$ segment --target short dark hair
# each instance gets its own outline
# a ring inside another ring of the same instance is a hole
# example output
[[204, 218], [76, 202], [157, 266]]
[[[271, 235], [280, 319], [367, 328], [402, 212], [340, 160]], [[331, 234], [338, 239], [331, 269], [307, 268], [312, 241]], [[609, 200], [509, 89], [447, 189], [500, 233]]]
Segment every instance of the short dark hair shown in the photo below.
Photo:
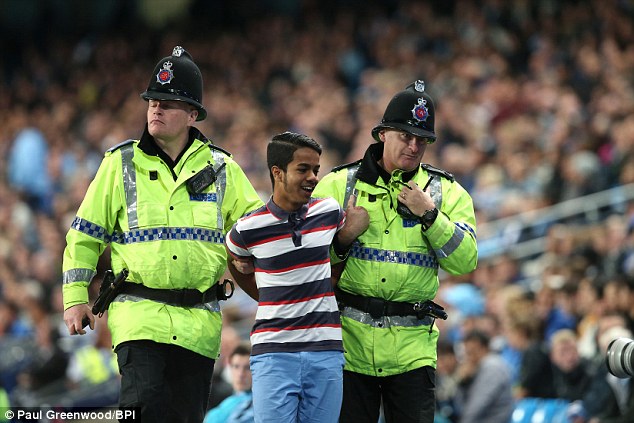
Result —
[[475, 329], [466, 333], [463, 338], [463, 342], [472, 341], [476, 342], [488, 350], [490, 343], [490, 337], [482, 330]]
[[232, 357], [236, 355], [243, 356], [250, 356], [251, 354], [251, 347], [249, 343], [245, 342], [238, 344], [234, 350], [230, 353], [229, 359], [230, 361]]
[[440, 356], [440, 354], [446, 355], [447, 354], [455, 355], [455, 351], [453, 343], [448, 340], [444, 339], [439, 339], [437, 343], [437, 352]]
[[274, 187], [274, 179], [271, 167], [276, 166], [286, 172], [288, 165], [292, 160], [296, 150], [307, 147], [312, 149], [321, 155], [322, 149], [320, 145], [314, 140], [306, 135], [287, 131], [273, 136], [267, 147], [267, 165], [273, 189]]

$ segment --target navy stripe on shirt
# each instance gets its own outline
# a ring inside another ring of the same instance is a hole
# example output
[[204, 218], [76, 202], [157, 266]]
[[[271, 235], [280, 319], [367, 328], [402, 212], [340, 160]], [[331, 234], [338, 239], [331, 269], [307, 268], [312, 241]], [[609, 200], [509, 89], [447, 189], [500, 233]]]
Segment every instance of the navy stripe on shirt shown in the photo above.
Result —
[[343, 351], [342, 341], [338, 340], [322, 340], [324, 341], [306, 342], [296, 342], [274, 343], [262, 343], [254, 345], [252, 349], [252, 355], [281, 352], [296, 351]]
[[331, 278], [327, 278], [299, 285], [290, 286], [268, 287], [259, 289], [259, 305], [267, 305], [291, 303], [302, 301], [306, 301], [311, 299], [333, 294]]
[[286, 330], [305, 329], [317, 327], [339, 327], [341, 326], [339, 310], [332, 312], [314, 312], [295, 318], [278, 318], [262, 320], [256, 320], [251, 334], [266, 331], [277, 331]]
[[318, 247], [298, 249], [278, 256], [266, 258], [258, 258], [254, 260], [254, 265], [257, 271], [276, 273], [282, 272], [302, 267], [307, 267], [323, 263], [329, 261], [329, 245], [316, 246]]
[[[240, 247], [245, 249], [270, 242], [279, 239], [290, 238], [295, 224], [290, 222], [284, 222], [279, 224], [265, 227], [260, 227], [252, 229], [243, 229], [240, 233], [243, 243], [237, 243]], [[338, 222], [339, 213], [336, 209], [335, 211], [330, 211], [311, 217], [305, 221], [302, 221], [301, 229], [300, 233], [305, 234], [321, 230], [326, 230], [336, 228], [333, 222]]]

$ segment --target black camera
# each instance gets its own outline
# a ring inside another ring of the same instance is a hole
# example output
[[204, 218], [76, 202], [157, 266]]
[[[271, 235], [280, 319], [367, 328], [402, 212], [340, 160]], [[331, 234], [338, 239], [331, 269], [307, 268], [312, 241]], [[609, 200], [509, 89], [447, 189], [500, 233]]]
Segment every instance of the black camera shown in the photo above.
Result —
[[606, 361], [609, 372], [613, 375], [620, 378], [625, 378], [634, 376], [634, 340], [622, 337], [619, 337], [611, 341], [608, 347]]

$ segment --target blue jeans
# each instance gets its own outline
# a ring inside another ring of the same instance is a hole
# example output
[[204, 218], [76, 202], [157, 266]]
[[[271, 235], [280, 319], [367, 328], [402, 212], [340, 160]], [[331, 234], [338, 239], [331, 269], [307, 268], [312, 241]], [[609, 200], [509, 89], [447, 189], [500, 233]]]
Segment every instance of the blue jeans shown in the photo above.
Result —
[[343, 372], [344, 360], [343, 353], [338, 351], [319, 351], [314, 352], [280, 353], [269, 353], [252, 356], [250, 360], [252, 375], [253, 406], [256, 422], [323, 423], [338, 422], [343, 392]]

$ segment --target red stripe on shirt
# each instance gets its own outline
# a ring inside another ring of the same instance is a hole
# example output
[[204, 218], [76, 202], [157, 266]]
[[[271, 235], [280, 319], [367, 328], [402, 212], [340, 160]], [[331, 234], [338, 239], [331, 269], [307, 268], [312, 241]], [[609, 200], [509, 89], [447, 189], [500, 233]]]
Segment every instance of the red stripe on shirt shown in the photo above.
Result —
[[330, 262], [330, 258], [325, 258], [327, 259], [311, 262], [303, 263], [285, 268], [281, 269], [269, 270], [265, 270], [261, 268], [255, 268], [255, 272], [260, 272], [270, 274], [280, 273], [292, 270], [309, 267], [317, 265], [325, 264]]
[[259, 302], [258, 305], [261, 306], [271, 306], [288, 304], [292, 304], [309, 301], [313, 299], [334, 296], [334, 291], [329, 293], [324, 293], [298, 299], [291, 300], [279, 301]]
[[251, 332], [251, 334], [269, 332], [279, 332], [283, 331], [294, 330], [307, 329], [324, 327], [339, 328], [341, 327], [341, 324], [317, 324], [315, 325], [311, 325], [290, 327], [278, 328], [269, 328], [259, 329]]

